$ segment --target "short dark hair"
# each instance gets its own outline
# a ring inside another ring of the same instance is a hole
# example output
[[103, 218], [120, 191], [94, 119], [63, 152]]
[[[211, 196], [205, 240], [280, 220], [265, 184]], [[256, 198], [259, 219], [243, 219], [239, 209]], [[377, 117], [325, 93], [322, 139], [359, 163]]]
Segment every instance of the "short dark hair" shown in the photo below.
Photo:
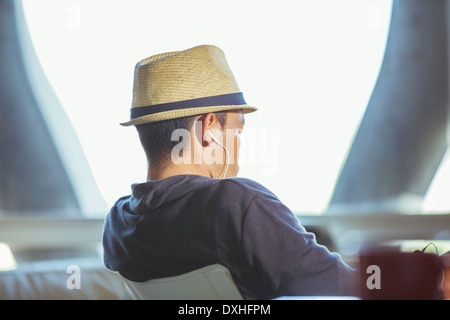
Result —
[[[172, 150], [180, 141], [171, 141], [172, 133], [177, 129], [183, 129], [190, 130], [194, 124], [194, 122], [198, 115], [186, 117], [162, 121], [148, 123], [136, 126], [142, 146], [144, 150], [148, 160], [161, 166], [164, 162], [170, 158]], [[224, 127], [226, 120], [226, 111], [214, 113], [222, 128]]]

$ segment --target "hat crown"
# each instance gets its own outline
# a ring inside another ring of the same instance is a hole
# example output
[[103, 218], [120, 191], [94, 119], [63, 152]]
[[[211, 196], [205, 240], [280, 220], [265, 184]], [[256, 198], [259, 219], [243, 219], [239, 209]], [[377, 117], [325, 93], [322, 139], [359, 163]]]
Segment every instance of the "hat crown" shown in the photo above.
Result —
[[202, 45], [183, 51], [169, 52], [155, 55], [140, 61], [136, 64], [134, 76], [133, 95], [132, 107], [142, 107], [219, 95], [235, 93], [240, 91], [222, 50], [216, 46], [208, 45]]

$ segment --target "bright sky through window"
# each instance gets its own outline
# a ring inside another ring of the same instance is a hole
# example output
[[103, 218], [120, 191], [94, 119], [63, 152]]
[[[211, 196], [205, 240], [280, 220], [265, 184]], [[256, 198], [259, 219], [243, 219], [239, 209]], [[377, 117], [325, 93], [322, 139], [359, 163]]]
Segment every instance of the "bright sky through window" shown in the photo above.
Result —
[[[24, 0], [24, 9], [35, 50], [47, 76], [75, 128], [100, 190], [110, 205], [120, 196], [130, 193], [130, 185], [146, 178], [146, 161], [134, 129], [121, 127], [118, 123], [128, 120], [132, 94], [133, 69], [136, 62], [153, 54], [186, 49], [201, 44], [213, 44], [222, 48], [248, 103], [259, 108], [258, 112], [247, 116], [240, 175], [256, 180], [269, 188], [296, 213], [320, 213], [326, 208], [340, 170], [371, 94], [383, 57], [389, 25], [391, 0], [304, 1], [292, 0], [273, 1], [249, 0], [212, 1], [208, 0], [154, 2], [141, 0], [124, 1], [50, 0]], [[449, 201], [444, 203], [434, 187], [427, 203], [430, 208], [449, 209]], [[442, 187], [442, 180], [436, 179], [435, 185]]]

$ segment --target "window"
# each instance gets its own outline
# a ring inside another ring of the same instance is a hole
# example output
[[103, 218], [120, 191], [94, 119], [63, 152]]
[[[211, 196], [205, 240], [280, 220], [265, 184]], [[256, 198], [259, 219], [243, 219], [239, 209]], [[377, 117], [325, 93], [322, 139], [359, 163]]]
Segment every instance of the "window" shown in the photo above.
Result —
[[[131, 1], [126, 4], [116, 1], [67, 1], [49, 0], [37, 1], [23, 0], [24, 10], [34, 47], [47, 77], [73, 124], [100, 190], [110, 206], [118, 197], [130, 193], [130, 183], [144, 181], [146, 174], [146, 164], [134, 128], [122, 128], [118, 123], [128, 119], [134, 66], [138, 60], [157, 53], [185, 49], [201, 44], [215, 44], [223, 49], [248, 103], [259, 108], [258, 112], [247, 116], [240, 175], [259, 181], [270, 189], [295, 212], [309, 214], [320, 213], [326, 208], [336, 180], [373, 89], [383, 57], [389, 24], [391, 1], [280, 1], [275, 6], [273, 1], [229, 1], [225, 4], [217, 1], [175, 1], [167, 2]], [[255, 135], [259, 141], [256, 148], [246, 140], [254, 142]]]

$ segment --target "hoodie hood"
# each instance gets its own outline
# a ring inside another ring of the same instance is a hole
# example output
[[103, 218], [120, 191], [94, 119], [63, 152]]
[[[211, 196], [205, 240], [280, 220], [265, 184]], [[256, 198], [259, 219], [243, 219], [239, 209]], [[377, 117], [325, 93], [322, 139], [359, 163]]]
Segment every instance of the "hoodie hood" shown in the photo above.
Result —
[[[159, 243], [166, 241], [164, 237], [174, 237], [165, 231], [158, 227], [158, 219], [164, 219], [184, 209], [183, 199], [189, 199], [191, 194], [200, 189], [208, 187], [217, 182], [217, 179], [194, 175], [179, 175], [159, 180], [154, 180], [132, 185], [132, 194], [119, 199], [111, 209], [105, 221], [103, 237], [104, 257], [105, 266], [111, 270], [118, 271], [123, 275], [128, 274], [127, 278], [132, 279], [134, 274], [146, 274], [151, 271], [151, 258], [155, 253], [147, 244], [152, 241]], [[162, 216], [162, 212], [170, 213]]]
[[151, 211], [170, 204], [184, 197], [189, 193], [214, 183], [217, 179], [196, 175], [177, 175], [165, 179], [148, 181], [144, 183], [134, 184], [131, 186], [132, 190], [132, 196], [128, 197], [130, 211], [137, 214], [140, 214]]

